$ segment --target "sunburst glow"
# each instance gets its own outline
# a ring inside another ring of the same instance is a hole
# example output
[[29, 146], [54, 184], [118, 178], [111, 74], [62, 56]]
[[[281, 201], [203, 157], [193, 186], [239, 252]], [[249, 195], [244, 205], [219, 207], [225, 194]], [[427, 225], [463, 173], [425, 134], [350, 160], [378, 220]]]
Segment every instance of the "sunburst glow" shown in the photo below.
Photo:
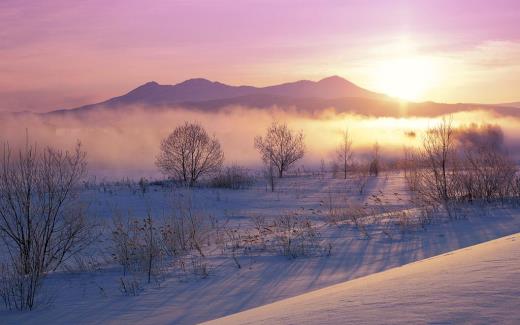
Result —
[[376, 66], [377, 78], [377, 88], [381, 90], [385, 94], [407, 100], [411, 100], [415, 101], [423, 99], [426, 92], [435, 86], [438, 81], [439, 67], [433, 59], [426, 57], [403, 57], [384, 61]]

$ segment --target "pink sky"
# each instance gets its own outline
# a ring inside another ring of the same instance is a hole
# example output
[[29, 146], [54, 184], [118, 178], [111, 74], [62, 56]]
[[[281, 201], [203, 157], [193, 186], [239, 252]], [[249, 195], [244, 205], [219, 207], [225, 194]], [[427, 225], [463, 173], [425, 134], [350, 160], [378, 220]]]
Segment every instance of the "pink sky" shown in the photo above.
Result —
[[[28, 110], [41, 111], [79, 106], [117, 96], [150, 80], [170, 85], [197, 76], [232, 84], [265, 85], [301, 79], [318, 79], [330, 75], [339, 75], [370, 90], [385, 91], [385, 84], [392, 76], [381, 77], [382, 70], [375, 67], [386, 65], [385, 60], [414, 57], [433, 64], [439, 72], [419, 99], [449, 102], [499, 102], [520, 101], [520, 1], [444, 1], [234, 1], [136, 1], [1, 0], [0, 5], [0, 110]], [[405, 48], [399, 45], [403, 39], [407, 39]]]

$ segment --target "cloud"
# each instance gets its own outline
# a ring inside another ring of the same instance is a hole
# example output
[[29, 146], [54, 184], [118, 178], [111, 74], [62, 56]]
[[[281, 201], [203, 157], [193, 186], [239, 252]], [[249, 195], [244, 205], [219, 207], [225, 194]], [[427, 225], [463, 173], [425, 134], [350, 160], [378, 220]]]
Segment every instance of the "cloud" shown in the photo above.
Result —
[[473, 124], [460, 126], [456, 131], [456, 137], [460, 144], [465, 148], [473, 148], [477, 149], [482, 148], [492, 148], [505, 151], [504, 133], [502, 129], [499, 125], [487, 124], [481, 124], [471, 123]]
[[472, 64], [486, 68], [503, 68], [520, 67], [520, 42], [506, 41], [489, 41], [478, 45], [473, 51], [466, 53], [465, 58], [469, 64]]

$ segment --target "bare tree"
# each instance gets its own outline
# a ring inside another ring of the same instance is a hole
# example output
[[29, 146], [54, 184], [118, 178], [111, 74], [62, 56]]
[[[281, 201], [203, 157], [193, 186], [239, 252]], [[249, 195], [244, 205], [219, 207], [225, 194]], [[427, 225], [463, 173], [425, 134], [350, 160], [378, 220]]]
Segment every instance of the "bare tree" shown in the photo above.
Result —
[[512, 182], [517, 171], [517, 167], [514, 161], [509, 155], [504, 145], [503, 133], [500, 127], [491, 125], [472, 125], [469, 127], [463, 127], [456, 130], [457, 147], [461, 157], [458, 158], [458, 166], [461, 170], [455, 175], [454, 184], [455, 189], [453, 192], [462, 200], [472, 201], [476, 199], [483, 199], [490, 201], [497, 199], [503, 200], [507, 197], [512, 195], [511, 190], [513, 185]]
[[376, 142], [373, 147], [372, 159], [369, 166], [369, 174], [377, 177], [380, 171], [380, 156], [379, 158], [380, 145]]
[[73, 152], [63, 152], [48, 147], [42, 150], [28, 144], [14, 155], [8, 145], [4, 145], [3, 158], [0, 162], [0, 239], [3, 243], [8, 257], [7, 263], [10, 273], [14, 275], [11, 279], [10, 298], [15, 308], [22, 310], [33, 309], [36, 297], [46, 273], [55, 269], [91, 241], [90, 227], [86, 221], [82, 212], [82, 207], [76, 200], [75, 190], [86, 173], [86, 155], [79, 144]]
[[303, 132], [295, 132], [289, 129], [286, 123], [280, 124], [274, 121], [267, 131], [265, 137], [259, 136], [255, 137], [255, 147], [260, 153], [265, 164], [268, 165], [272, 164], [278, 172], [279, 179], [283, 177], [283, 173], [289, 169], [291, 165], [300, 159], [303, 158], [305, 151], [304, 137]]
[[450, 217], [456, 217], [453, 203], [458, 202], [469, 202], [485, 200], [489, 202], [499, 200], [503, 202], [507, 199], [515, 198], [515, 176], [518, 172], [518, 168], [504, 146], [502, 130], [497, 126], [485, 125], [481, 126], [473, 125], [468, 128], [462, 127], [455, 129], [451, 127], [451, 119], [444, 118], [440, 124], [427, 130], [421, 148], [415, 152], [408, 151], [405, 158], [406, 174], [409, 187], [415, 194], [414, 200], [423, 205], [433, 206], [440, 205], [444, 206]]
[[175, 179], [181, 180], [190, 187], [194, 185], [200, 176], [218, 171], [221, 167], [224, 159], [224, 155], [219, 142], [215, 137], [210, 137], [200, 124], [186, 122], [184, 125], [178, 127], [166, 138], [161, 143], [160, 152], [156, 160], [156, 164], [163, 173]]
[[351, 162], [353, 154], [352, 149], [352, 140], [348, 129], [345, 129], [341, 135], [341, 141], [336, 150], [338, 161], [342, 167], [344, 175], [344, 179], [348, 178], [347, 177], [347, 171], [348, 167]]
[[[434, 183], [429, 188], [434, 188], [437, 192], [437, 196], [443, 203], [447, 203], [450, 197], [449, 186], [450, 188], [450, 179], [449, 175], [450, 171], [450, 167], [453, 167], [454, 151], [454, 137], [452, 123], [452, 119], [451, 117], [447, 119], [444, 117], [438, 126], [430, 128], [427, 132], [425, 137], [423, 140], [423, 155], [426, 160], [427, 168], [431, 174], [431, 181]], [[428, 177], [423, 179], [427, 181]]]

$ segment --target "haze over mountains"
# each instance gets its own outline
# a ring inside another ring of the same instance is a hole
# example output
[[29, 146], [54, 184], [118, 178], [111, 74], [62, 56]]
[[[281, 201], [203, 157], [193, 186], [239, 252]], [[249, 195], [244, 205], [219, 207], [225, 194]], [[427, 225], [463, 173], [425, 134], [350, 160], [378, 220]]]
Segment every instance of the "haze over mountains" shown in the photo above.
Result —
[[262, 108], [276, 107], [280, 109], [291, 109], [304, 114], [318, 114], [329, 108], [341, 113], [345, 112], [363, 115], [400, 117], [401, 116], [437, 116], [461, 111], [482, 109], [491, 110], [501, 114], [519, 116], [514, 104], [491, 105], [477, 104], [445, 104], [429, 102], [416, 103], [404, 101], [364, 89], [347, 80], [337, 76], [332, 76], [316, 82], [304, 80], [265, 87], [241, 86], [232, 86], [200, 78], [187, 80], [175, 85], [161, 85], [153, 81], [144, 84], [124, 95], [113, 98], [103, 102], [66, 110], [57, 110], [45, 114], [54, 115], [81, 115], [88, 112], [108, 109], [113, 110], [124, 109], [132, 106], [145, 107], [149, 109], [157, 109], [186, 108], [211, 112], [234, 106]]
[[49, 144], [62, 148], [69, 148], [79, 141], [84, 145], [89, 155], [89, 165], [98, 176], [148, 176], [156, 172], [154, 161], [161, 140], [177, 126], [187, 121], [194, 121], [204, 126], [210, 134], [214, 134], [225, 148], [226, 160], [254, 167], [259, 163], [258, 155], [253, 145], [255, 136], [262, 134], [274, 119], [286, 122], [292, 128], [304, 131], [309, 152], [305, 164], [314, 164], [334, 152], [339, 134], [347, 125], [355, 140], [356, 151], [360, 157], [370, 151], [374, 142], [378, 142], [386, 150], [385, 155], [390, 156], [400, 153], [404, 142], [411, 146], [420, 139], [419, 135], [430, 122], [430, 118], [452, 113], [455, 121], [460, 124], [483, 123], [501, 126], [504, 136], [505, 146], [512, 151], [520, 153], [520, 108], [507, 106], [472, 104], [447, 104], [428, 102], [419, 103], [405, 102], [391, 97], [366, 90], [340, 77], [331, 77], [318, 81], [300, 81], [267, 87], [233, 86], [201, 79], [191, 79], [175, 85], [161, 85], [155, 82], [149, 82], [121, 96], [99, 103], [66, 110], [58, 110], [46, 113], [22, 112], [0, 114], [0, 140], [8, 139], [13, 146], [26, 144], [27, 131], [38, 143]]

